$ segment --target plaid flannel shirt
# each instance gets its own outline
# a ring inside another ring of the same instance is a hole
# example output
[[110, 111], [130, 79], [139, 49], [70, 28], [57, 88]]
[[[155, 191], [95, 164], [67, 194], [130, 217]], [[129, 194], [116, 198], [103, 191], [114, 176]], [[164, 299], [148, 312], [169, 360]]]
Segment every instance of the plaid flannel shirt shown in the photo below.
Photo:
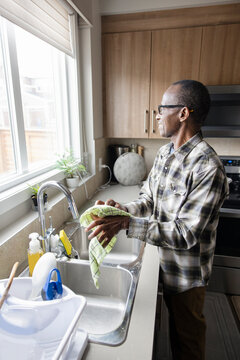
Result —
[[211, 272], [216, 240], [216, 232], [219, 216], [219, 210], [228, 193], [228, 183], [223, 165], [215, 152], [202, 138], [199, 132], [174, 152], [170, 152], [174, 144], [170, 143], [160, 148], [149, 175], [140, 192], [138, 200], [124, 205], [133, 216], [130, 219], [128, 237], [138, 239], [159, 247], [160, 261], [164, 291], [174, 293], [185, 291], [193, 287], [203, 286], [207, 285]]

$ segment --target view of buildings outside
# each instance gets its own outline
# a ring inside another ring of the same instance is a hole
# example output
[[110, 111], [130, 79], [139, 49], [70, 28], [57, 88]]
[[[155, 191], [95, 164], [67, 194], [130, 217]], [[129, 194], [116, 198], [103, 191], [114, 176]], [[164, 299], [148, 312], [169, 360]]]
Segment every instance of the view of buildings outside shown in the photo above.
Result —
[[[55, 49], [46, 43], [23, 30], [15, 26], [15, 32], [17, 52], [19, 77], [20, 81], [26, 143], [29, 169], [36, 168], [50, 162], [56, 156], [57, 146], [57, 129], [59, 125], [57, 120], [56, 111], [56, 101], [54, 87], [54, 62], [53, 58]], [[13, 139], [10, 119], [9, 100], [7, 95], [6, 80], [2, 55], [0, 52], [0, 154], [0, 179], [16, 171], [13, 147]]]
[[12, 173], [15, 172], [15, 165], [13, 151], [13, 146], [10, 125], [9, 112], [7, 96], [4, 71], [3, 64], [3, 59], [1, 51], [0, 54], [0, 178], [2, 174]]

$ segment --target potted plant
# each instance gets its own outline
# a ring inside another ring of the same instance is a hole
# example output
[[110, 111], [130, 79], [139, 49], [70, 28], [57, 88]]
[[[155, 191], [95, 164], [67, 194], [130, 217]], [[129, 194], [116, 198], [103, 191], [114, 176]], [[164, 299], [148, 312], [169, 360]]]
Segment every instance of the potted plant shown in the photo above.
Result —
[[61, 157], [60, 155], [57, 161], [56, 166], [59, 170], [63, 171], [66, 176], [66, 180], [68, 188], [74, 188], [78, 186], [79, 182], [79, 178], [78, 174], [81, 172], [86, 171], [85, 166], [79, 162], [79, 160], [74, 157], [72, 150], [68, 151], [66, 151]]
[[[37, 198], [38, 191], [40, 187], [38, 183], [36, 186], [33, 186], [29, 184], [28, 185], [32, 192], [31, 198], [32, 200], [32, 208], [34, 211], [38, 211], [38, 207]], [[47, 206], [48, 204], [47, 202], [48, 198], [47, 193], [44, 193], [43, 195], [44, 205], [44, 209], [47, 210]]]

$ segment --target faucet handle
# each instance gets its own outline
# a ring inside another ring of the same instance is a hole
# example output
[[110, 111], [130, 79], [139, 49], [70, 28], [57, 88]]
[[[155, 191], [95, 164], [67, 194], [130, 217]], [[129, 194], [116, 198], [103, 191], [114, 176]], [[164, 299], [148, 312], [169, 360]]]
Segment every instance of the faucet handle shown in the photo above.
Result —
[[52, 235], [54, 232], [55, 230], [56, 229], [51, 227], [47, 229], [46, 232], [47, 238], [51, 236], [49, 235]]
[[52, 223], [52, 218], [53, 217], [49, 216], [49, 228], [46, 230], [46, 234], [48, 238], [52, 233], [53, 235], [53, 232], [55, 231], [55, 227], [54, 229]]
[[52, 223], [52, 216], [49, 216], [49, 229], [52, 229], [53, 228]]

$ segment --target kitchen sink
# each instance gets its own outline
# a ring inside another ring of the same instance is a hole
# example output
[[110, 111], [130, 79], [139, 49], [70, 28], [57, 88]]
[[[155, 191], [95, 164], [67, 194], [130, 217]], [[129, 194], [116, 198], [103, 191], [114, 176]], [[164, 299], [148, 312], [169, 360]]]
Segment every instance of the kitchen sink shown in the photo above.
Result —
[[[86, 298], [86, 305], [81, 315], [79, 322], [79, 328], [88, 333], [88, 338], [90, 342], [111, 346], [117, 346], [123, 343], [126, 338], [136, 293], [142, 262], [144, 252], [145, 244], [136, 239], [127, 239], [125, 231], [120, 232], [116, 243], [110, 254], [105, 259], [100, 268], [99, 289], [96, 289], [92, 278], [88, 256], [88, 246], [89, 242], [87, 234], [77, 221], [63, 224], [62, 229], [64, 229], [74, 248], [79, 254], [79, 259], [64, 257], [57, 259], [57, 266], [61, 275], [62, 283], [76, 294]], [[28, 268], [20, 276], [28, 276]]]
[[113, 249], [105, 258], [100, 268], [99, 289], [96, 289], [91, 274], [89, 261], [88, 246], [89, 244], [88, 235], [78, 222], [65, 223], [63, 227], [70, 240], [73, 247], [79, 254], [79, 259], [58, 260], [57, 265], [60, 271], [63, 284], [70, 288], [73, 292], [86, 298], [87, 304], [81, 316], [80, 320], [79, 327], [88, 333], [91, 342], [113, 346], [117, 346], [124, 342], [126, 337], [132, 310], [139, 277], [140, 273], [145, 244], [137, 239], [127, 239], [125, 231], [121, 231], [117, 236], [117, 241]]
[[[128, 264], [135, 261], [138, 257], [142, 247], [144, 246], [143, 242], [137, 239], [127, 238], [125, 230], [123, 230], [118, 233], [117, 237], [117, 241], [114, 246], [110, 253], [104, 259], [103, 263], [114, 264]], [[74, 224], [69, 223], [64, 226], [64, 229], [70, 239], [71, 243], [74, 248], [78, 252], [80, 259], [87, 260], [89, 259], [88, 248], [89, 243], [88, 236], [83, 227], [80, 227], [80, 225]]]
[[143, 248], [137, 260], [130, 265], [117, 266], [109, 265], [102, 265], [100, 269], [99, 289], [95, 288], [90, 271], [89, 260], [71, 259], [67, 261], [58, 261], [57, 266], [60, 271], [63, 284], [70, 288], [75, 293], [83, 296], [87, 299], [87, 304], [80, 318], [79, 327], [89, 333], [89, 340], [93, 342], [113, 346], [119, 345], [124, 342], [126, 337], [132, 309], [141, 267]]

